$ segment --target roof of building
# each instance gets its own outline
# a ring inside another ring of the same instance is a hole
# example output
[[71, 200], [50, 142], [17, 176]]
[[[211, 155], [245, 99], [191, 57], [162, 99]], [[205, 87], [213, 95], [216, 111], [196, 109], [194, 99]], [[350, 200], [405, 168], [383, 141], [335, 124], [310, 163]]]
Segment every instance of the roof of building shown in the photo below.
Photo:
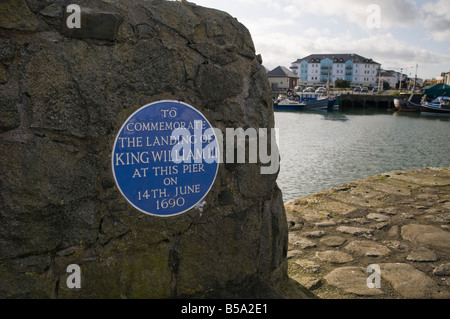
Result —
[[304, 61], [306, 61], [309, 63], [320, 63], [320, 61], [327, 58], [332, 60], [335, 63], [344, 63], [350, 60], [354, 62], [355, 63], [378, 64], [380, 63], [378, 63], [369, 58], [364, 57], [360, 55], [352, 53], [348, 53], [344, 54], [313, 54], [303, 58], [299, 59], [292, 63], [300, 63]]
[[285, 67], [281, 66], [279, 66], [266, 74], [269, 77], [288, 77], [297, 78], [298, 76], [291, 71]]
[[379, 75], [383, 77], [397, 77], [397, 75], [392, 72], [388, 71], [383, 71], [379, 72]]
[[388, 76], [397, 77], [400, 73], [396, 71], [392, 70], [381, 70], [380, 75], [383, 76], [387, 77]]

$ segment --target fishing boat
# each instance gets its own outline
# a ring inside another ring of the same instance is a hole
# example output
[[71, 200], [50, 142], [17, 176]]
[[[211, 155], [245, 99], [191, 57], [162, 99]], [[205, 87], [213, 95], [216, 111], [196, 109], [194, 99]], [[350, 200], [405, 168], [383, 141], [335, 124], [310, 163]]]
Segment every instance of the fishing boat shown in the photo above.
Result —
[[430, 102], [424, 102], [421, 107], [421, 112], [425, 113], [429, 113], [446, 114], [450, 115], [450, 97], [444, 96], [440, 96]]
[[[324, 109], [328, 109], [329, 107], [329, 102], [330, 104], [328, 97], [322, 97], [324, 98], [319, 98], [316, 100], [312, 100], [301, 102], [305, 104], [304, 105], [303, 109], [308, 110]], [[332, 103], [334, 106], [334, 101]]]
[[[302, 109], [328, 109], [330, 101], [327, 95], [323, 92], [297, 92], [290, 90], [287, 95], [291, 101], [297, 102], [302, 105], [303, 105]], [[335, 100], [333, 98], [332, 104], [334, 105]]]
[[394, 104], [396, 108], [398, 111], [411, 112], [420, 112], [421, 110], [421, 105], [419, 104], [414, 103], [406, 99], [394, 99]]
[[305, 105], [305, 104], [301, 102], [287, 98], [281, 98], [274, 102], [274, 109], [279, 110], [292, 110], [290, 111], [301, 110]]

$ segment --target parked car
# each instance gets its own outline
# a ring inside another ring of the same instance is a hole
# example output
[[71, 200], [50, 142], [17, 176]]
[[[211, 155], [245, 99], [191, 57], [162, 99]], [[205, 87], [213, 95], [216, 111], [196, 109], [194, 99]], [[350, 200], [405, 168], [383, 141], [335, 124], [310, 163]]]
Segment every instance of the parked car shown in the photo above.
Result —
[[325, 88], [321, 87], [320, 87], [314, 92], [317, 93], [322, 93], [322, 94], [327, 92]]
[[354, 88], [354, 92], [361, 92], [362, 90], [363, 89], [359, 86], [358, 86]]
[[363, 87], [361, 90], [361, 92], [367, 93], [368, 92], [368, 88], [367, 87]]
[[307, 88], [302, 92], [315, 92], [315, 89], [313, 87], [309, 87]]
[[374, 87], [372, 91], [373, 92], [375, 93], [378, 92], [379, 88], [378, 87]]

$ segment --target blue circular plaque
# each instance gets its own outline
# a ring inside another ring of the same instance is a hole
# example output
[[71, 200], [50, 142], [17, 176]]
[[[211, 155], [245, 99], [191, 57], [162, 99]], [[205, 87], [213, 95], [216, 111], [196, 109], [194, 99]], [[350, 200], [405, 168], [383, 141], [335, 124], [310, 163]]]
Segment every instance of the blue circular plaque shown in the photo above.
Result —
[[112, 168], [116, 184], [122, 194], [132, 206], [144, 213], [155, 216], [168, 217], [181, 214], [199, 205], [210, 190], [216, 178], [219, 162], [219, 149], [216, 134], [207, 119], [197, 110], [188, 104], [176, 101], [165, 100], [149, 104], [139, 109], [126, 120], [115, 139], [112, 155]]

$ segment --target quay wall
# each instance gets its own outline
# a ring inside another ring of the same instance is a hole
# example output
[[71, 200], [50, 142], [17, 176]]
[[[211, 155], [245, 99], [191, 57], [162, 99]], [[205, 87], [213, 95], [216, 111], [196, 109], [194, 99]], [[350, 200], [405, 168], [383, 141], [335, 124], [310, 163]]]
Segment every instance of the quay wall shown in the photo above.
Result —
[[363, 94], [343, 93], [345, 94], [341, 94], [341, 103], [340, 105], [342, 109], [359, 107], [357, 108], [366, 107], [373, 107], [386, 109], [390, 109], [394, 108], [394, 99], [400, 96], [393, 95]]

